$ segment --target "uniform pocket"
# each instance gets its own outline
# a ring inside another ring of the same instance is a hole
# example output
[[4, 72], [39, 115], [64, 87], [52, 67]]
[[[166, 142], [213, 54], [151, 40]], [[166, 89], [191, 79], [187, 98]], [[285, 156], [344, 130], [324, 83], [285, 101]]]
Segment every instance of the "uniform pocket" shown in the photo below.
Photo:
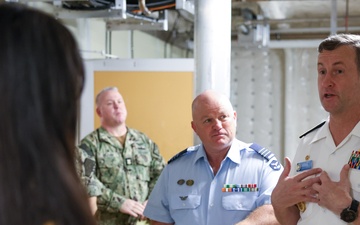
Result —
[[224, 209], [227, 210], [236, 210], [247, 211], [251, 211], [255, 208], [255, 204], [257, 196], [255, 193], [245, 192], [247, 193], [242, 194], [238, 194], [240, 193], [226, 195], [222, 197], [222, 204]]
[[102, 182], [107, 183], [113, 183], [118, 175], [119, 174], [119, 170], [122, 165], [122, 161], [120, 155], [113, 152], [109, 152], [111, 153], [106, 153], [98, 157], [98, 165], [100, 173], [100, 178]]
[[151, 160], [151, 156], [149, 152], [150, 151], [138, 151], [135, 155], [134, 160], [135, 158], [135, 165], [137, 173], [137, 178], [140, 180], [147, 182], [150, 180], [150, 170]]

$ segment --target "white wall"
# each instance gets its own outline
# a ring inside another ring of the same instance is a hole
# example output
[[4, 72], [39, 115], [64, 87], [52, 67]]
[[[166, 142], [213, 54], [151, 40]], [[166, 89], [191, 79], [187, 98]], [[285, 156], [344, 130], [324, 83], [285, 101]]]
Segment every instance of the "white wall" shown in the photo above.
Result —
[[299, 136], [318, 124], [326, 118], [327, 114], [323, 109], [318, 98], [317, 85], [317, 71], [316, 67], [317, 53], [316, 48], [302, 48], [266, 49], [248, 49], [237, 47], [235, 43], [232, 49], [232, 75], [231, 98], [238, 115], [238, 126], [237, 133], [239, 138], [247, 142], [256, 142], [274, 152], [281, 162], [286, 155], [292, 159], [296, 150], [299, 140]]

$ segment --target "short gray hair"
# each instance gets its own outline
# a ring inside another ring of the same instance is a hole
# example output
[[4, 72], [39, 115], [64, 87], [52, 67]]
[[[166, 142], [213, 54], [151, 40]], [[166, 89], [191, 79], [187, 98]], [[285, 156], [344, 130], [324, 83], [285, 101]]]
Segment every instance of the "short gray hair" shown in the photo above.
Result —
[[106, 87], [103, 89], [97, 94], [95, 102], [97, 106], [99, 106], [100, 100], [101, 95], [106, 92], [111, 91], [118, 91], [118, 88], [113, 86], [109, 86], [111, 87]]

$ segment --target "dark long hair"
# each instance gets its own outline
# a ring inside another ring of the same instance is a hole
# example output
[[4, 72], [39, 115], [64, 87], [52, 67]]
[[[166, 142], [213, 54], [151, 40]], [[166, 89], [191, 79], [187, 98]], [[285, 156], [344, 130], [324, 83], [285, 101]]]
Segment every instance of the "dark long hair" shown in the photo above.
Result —
[[76, 173], [74, 162], [74, 149], [76, 133], [76, 125], [79, 106], [79, 99], [82, 91], [84, 79], [84, 71], [82, 59], [79, 53], [77, 44], [74, 38], [67, 28], [51, 16], [44, 13], [17, 3], [2, 3], [0, 7], [0, 152], [0, 225], [41, 225], [48, 222], [58, 225], [91, 225], [95, 224], [90, 212], [85, 191], [81, 185]]

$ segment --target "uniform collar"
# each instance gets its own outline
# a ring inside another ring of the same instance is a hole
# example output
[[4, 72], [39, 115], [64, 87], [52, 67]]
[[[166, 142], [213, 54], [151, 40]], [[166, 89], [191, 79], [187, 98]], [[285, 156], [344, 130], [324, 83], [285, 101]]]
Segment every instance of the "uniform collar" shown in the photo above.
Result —
[[[245, 149], [250, 144], [247, 144], [238, 140], [239, 139], [234, 139], [230, 148], [225, 158], [225, 159], [228, 158], [232, 161], [238, 164], [240, 164], [241, 157], [239, 153], [239, 150]], [[203, 145], [199, 145], [199, 148], [194, 159], [194, 163], [196, 163], [199, 159], [203, 158], [204, 160], [208, 161], [207, 158]]]
[[360, 121], [359, 121], [351, 132], [350, 134], [355, 136], [360, 137]]
[[310, 143], [313, 143], [318, 141], [322, 139], [327, 137], [330, 133], [329, 128], [329, 117], [325, 122], [325, 124], [319, 128], [320, 129], [314, 132], [316, 132]]
[[235, 163], [240, 164], [241, 158], [241, 156], [240, 151], [245, 150], [249, 145], [237, 139], [234, 139], [230, 149], [227, 155], [227, 159], [228, 158]]
[[[317, 142], [318, 141], [322, 139], [327, 137], [331, 137], [331, 133], [329, 129], [329, 118], [328, 118], [323, 126], [319, 128], [315, 135], [311, 141], [311, 143]], [[359, 121], [347, 137], [350, 137], [351, 135], [355, 136], [360, 137], [360, 121]]]
[[[120, 145], [120, 143], [115, 136], [111, 135], [105, 128], [101, 127], [98, 128], [99, 138], [100, 140], [108, 143], [109, 144], [121, 149], [124, 147]], [[128, 140], [133, 141], [135, 140], [133, 130], [127, 127], [127, 131], [125, 144]]]
[[196, 155], [194, 159], [194, 165], [199, 159], [203, 159], [207, 161], [208, 161], [207, 158], [203, 145], [204, 144], [200, 144], [199, 146], [198, 144], [199, 148], [196, 153]]

